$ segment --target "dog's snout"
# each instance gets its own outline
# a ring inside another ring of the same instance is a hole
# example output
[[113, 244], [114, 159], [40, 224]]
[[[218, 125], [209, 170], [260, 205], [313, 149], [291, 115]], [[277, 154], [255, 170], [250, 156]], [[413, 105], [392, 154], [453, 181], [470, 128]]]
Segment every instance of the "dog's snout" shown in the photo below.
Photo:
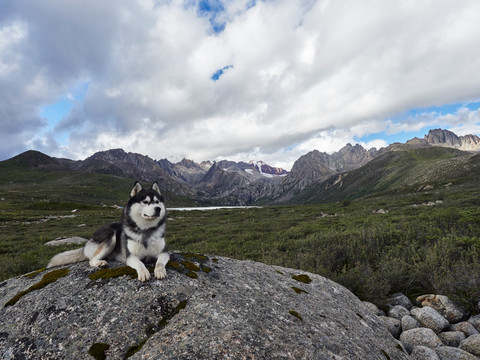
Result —
[[160, 214], [161, 208], [159, 207], [155, 207], [154, 209], [156, 214]]

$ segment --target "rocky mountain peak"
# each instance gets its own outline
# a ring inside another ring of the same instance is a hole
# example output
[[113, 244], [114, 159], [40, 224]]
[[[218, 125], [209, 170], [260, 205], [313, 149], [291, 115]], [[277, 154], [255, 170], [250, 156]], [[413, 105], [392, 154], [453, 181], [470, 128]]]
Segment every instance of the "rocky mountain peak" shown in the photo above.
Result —
[[179, 162], [177, 164], [186, 168], [197, 168], [200, 166], [192, 160], [184, 158]]
[[123, 267], [95, 270], [86, 263], [80, 263], [57, 269], [37, 272], [5, 281], [0, 285], [0, 357], [8, 359], [25, 358], [63, 358], [86, 359], [91, 357], [113, 359], [125, 358], [138, 359], [241, 359], [247, 357], [253, 359], [409, 359], [406, 353], [375, 314], [353, 294], [342, 286], [318, 275], [260, 263], [199, 255], [174, 253], [168, 266], [166, 279], [139, 282], [131, 268]]
[[280, 176], [288, 174], [288, 171], [285, 170], [279, 167], [273, 167], [269, 165], [262, 161], [249, 160], [249, 164], [253, 166], [253, 168], [257, 170], [262, 174], [268, 176]]
[[122, 161], [128, 158], [128, 154], [123, 149], [119, 148], [115, 149], [112, 149], [104, 151], [100, 151], [95, 153], [90, 157], [88, 158], [94, 159], [101, 160], [109, 162], [116, 161]]
[[428, 134], [424, 138], [429, 144], [434, 145], [439, 145], [449, 147], [461, 147], [461, 141], [459, 137], [451, 131], [440, 129], [432, 129], [434, 130], [429, 130]]
[[428, 135], [425, 135], [424, 140], [429, 144], [433, 146], [438, 146], [454, 148], [465, 151], [471, 151], [476, 152], [480, 151], [480, 138], [476, 135], [471, 135], [458, 136], [454, 133], [450, 131], [441, 129], [434, 129], [429, 131]]

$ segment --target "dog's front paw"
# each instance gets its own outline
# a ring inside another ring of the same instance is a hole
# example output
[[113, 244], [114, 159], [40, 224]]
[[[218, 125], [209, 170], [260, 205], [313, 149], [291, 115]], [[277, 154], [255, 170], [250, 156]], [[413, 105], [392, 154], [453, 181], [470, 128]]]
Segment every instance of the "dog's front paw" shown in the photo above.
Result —
[[154, 274], [157, 279], [162, 279], [166, 277], [167, 275], [167, 273], [164, 265], [162, 264], [157, 264], [154, 271]]
[[91, 259], [89, 262], [90, 266], [94, 267], [95, 268], [100, 268], [107, 267], [108, 264], [107, 261], [103, 260], [95, 259]]
[[141, 269], [137, 269], [138, 276], [138, 280], [143, 281], [141, 282], [148, 281], [150, 278], [150, 272], [145, 268]]

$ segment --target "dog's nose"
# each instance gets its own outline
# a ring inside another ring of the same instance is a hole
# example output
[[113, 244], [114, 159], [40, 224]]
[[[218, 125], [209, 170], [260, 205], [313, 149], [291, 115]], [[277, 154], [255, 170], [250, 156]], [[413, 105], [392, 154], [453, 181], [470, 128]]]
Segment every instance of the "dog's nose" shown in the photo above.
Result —
[[156, 214], [160, 214], [161, 208], [159, 207], [155, 207], [154, 209]]

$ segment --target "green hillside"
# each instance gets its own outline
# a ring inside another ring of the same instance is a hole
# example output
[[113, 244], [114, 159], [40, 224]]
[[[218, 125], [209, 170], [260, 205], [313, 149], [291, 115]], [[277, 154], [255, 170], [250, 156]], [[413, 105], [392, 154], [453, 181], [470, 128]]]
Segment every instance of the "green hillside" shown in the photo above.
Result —
[[[105, 174], [83, 172], [71, 170], [61, 164], [63, 162], [36, 151], [28, 151], [11, 159], [0, 162], [0, 198], [6, 199], [17, 202], [22, 202], [27, 206], [41, 206], [37, 203], [56, 205], [56, 206], [79, 207], [87, 205], [123, 205], [128, 199], [130, 191], [133, 186], [135, 179], [128, 178]], [[192, 205], [194, 203], [189, 199], [178, 196], [168, 191], [161, 191], [170, 206]]]
[[336, 175], [323, 182], [314, 184], [301, 192], [294, 199], [294, 203], [316, 203], [349, 201], [367, 196], [395, 196], [420, 194], [426, 190], [444, 193], [453, 193], [459, 191], [464, 191], [469, 188], [476, 188], [480, 185], [477, 180], [480, 174], [480, 155], [475, 155], [450, 148], [432, 147], [430, 148], [414, 149], [388, 152], [378, 157], [359, 169]]

